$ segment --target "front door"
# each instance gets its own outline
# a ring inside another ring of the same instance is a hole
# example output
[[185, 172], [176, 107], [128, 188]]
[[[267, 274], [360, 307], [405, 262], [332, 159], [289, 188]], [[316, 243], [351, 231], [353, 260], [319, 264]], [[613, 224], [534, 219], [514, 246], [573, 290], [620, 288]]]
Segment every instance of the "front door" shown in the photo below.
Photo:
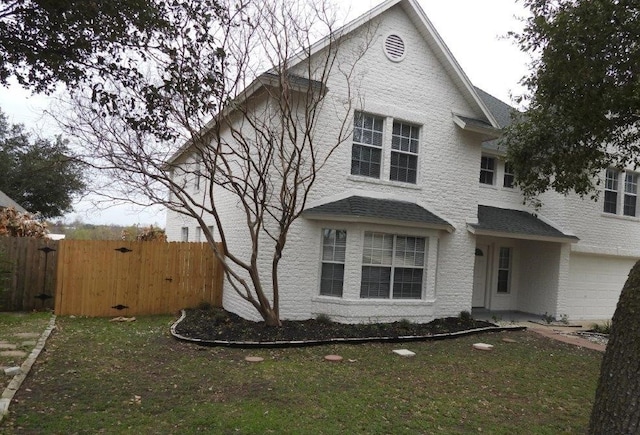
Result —
[[472, 307], [485, 307], [486, 295], [487, 267], [488, 255], [488, 246], [484, 245], [477, 245], [475, 258], [472, 303]]

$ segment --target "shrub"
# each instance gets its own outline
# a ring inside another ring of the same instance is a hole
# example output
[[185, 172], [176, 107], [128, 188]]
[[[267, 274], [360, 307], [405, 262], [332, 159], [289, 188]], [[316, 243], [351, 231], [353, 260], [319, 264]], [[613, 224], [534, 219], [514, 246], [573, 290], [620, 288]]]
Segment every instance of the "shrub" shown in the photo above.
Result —
[[45, 238], [47, 234], [46, 223], [39, 221], [35, 216], [28, 213], [23, 213], [16, 210], [12, 207], [0, 209], [0, 236], [11, 237], [24, 237]]
[[609, 335], [611, 332], [611, 328], [612, 324], [610, 320], [608, 320], [601, 324], [593, 324], [592, 327], [593, 332]]
[[459, 319], [460, 319], [464, 321], [472, 321], [473, 319], [472, 315], [471, 314], [468, 310], [464, 310], [459, 313]]
[[328, 324], [332, 323], [332, 321], [329, 315], [325, 313], [321, 313], [317, 315], [315, 319], [318, 323], [323, 324]]

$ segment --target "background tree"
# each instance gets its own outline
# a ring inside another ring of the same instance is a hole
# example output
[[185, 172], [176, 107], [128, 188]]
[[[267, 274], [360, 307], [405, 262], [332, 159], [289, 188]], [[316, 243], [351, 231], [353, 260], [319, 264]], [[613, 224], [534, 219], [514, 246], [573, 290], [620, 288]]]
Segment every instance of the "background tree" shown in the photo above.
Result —
[[[583, 196], [589, 194], [597, 198], [595, 187], [599, 183], [602, 172], [607, 167], [637, 167], [640, 162], [640, 4], [634, 0], [523, 0], [532, 13], [522, 33], [515, 36], [523, 50], [532, 53], [535, 58], [531, 74], [522, 81], [529, 90], [523, 101], [528, 110], [505, 132], [509, 159], [514, 167], [517, 182], [529, 200], [535, 200], [538, 194], [550, 189], [563, 193], [574, 191]], [[610, 339], [601, 368], [601, 373], [590, 423], [590, 434], [640, 433], [640, 315], [640, 262], [632, 270], [622, 292], [613, 319]]]
[[[278, 266], [283, 255], [291, 226], [303, 210], [318, 173], [334, 150], [348, 138], [353, 98], [328, 99], [327, 82], [331, 74], [345, 89], [350, 89], [355, 64], [367, 47], [369, 36], [361, 33], [358, 48], [342, 57], [336, 56], [343, 38], [334, 31], [334, 19], [325, 2], [268, 0], [255, 3], [224, 2], [222, 15], [207, 13], [212, 6], [202, 3], [175, 15], [189, 23], [178, 37], [165, 47], [155, 47], [148, 82], [157, 90], [152, 103], [165, 122], [148, 122], [142, 115], [135, 120], [117, 113], [105, 113], [88, 98], [75, 98], [75, 116], [66, 122], [66, 127], [85, 147], [93, 165], [111, 174], [112, 197], [142, 204], [160, 204], [197, 221], [216, 255], [222, 262], [227, 279], [236, 292], [257, 310], [268, 325], [280, 325]], [[238, 228], [238, 221], [224, 221], [224, 209], [235, 203], [243, 215], [244, 241], [249, 241], [251, 249], [248, 256], [229, 240], [234, 237], [227, 225]], [[322, 106], [329, 104], [340, 127], [319, 141], [316, 135]], [[313, 62], [296, 62], [311, 53], [312, 44], [321, 35], [330, 35], [323, 49], [314, 55]], [[108, 83], [125, 102], [141, 97], [133, 90]], [[143, 197], [131, 197], [131, 192], [141, 192]], [[220, 249], [214, 242], [214, 237], [221, 242]]]
[[0, 189], [32, 213], [38, 213], [41, 217], [48, 218], [60, 216], [72, 209], [73, 200], [85, 190], [82, 164], [73, 158], [67, 141], [58, 136], [54, 140], [44, 139], [32, 139], [24, 130], [23, 125], [9, 125], [4, 115], [0, 110], [0, 174]]
[[506, 133], [505, 140], [508, 146], [508, 159], [513, 164], [518, 184], [529, 199], [534, 199], [538, 194], [550, 189], [563, 193], [574, 191], [581, 195], [593, 195], [603, 169], [610, 166], [621, 167], [640, 164], [640, 83], [638, 79], [640, 60], [640, 4], [632, 0], [523, 0], [531, 12], [522, 33], [514, 35], [522, 50], [532, 54], [533, 60], [531, 74], [522, 80], [528, 91], [521, 101], [526, 108], [526, 113]]
[[124, 78], [133, 73], [123, 56], [131, 47], [146, 47], [154, 37], [155, 32], [168, 30], [162, 3], [149, 0], [113, 0], [102, 2], [79, 0], [60, 0], [48, 1], [26, 0], [2, 0], [0, 4], [0, 84], [6, 85], [9, 78], [14, 76], [22, 86], [39, 92], [52, 90], [57, 83], [63, 83], [72, 88], [94, 75], [117, 75]]

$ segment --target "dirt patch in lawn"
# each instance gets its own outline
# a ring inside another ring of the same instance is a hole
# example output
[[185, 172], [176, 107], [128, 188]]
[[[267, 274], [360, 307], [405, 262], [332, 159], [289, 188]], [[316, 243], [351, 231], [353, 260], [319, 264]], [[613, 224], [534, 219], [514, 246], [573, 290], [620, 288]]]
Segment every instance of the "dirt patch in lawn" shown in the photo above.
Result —
[[266, 327], [263, 322], [249, 321], [220, 309], [188, 309], [185, 317], [176, 327], [175, 332], [184, 337], [209, 341], [250, 342], [322, 341], [340, 338], [355, 339], [419, 336], [430, 336], [495, 326], [491, 323], [475, 320], [469, 316], [448, 317], [421, 324], [404, 321], [389, 323], [347, 324], [337, 323], [325, 318], [300, 321], [283, 321], [281, 327]]

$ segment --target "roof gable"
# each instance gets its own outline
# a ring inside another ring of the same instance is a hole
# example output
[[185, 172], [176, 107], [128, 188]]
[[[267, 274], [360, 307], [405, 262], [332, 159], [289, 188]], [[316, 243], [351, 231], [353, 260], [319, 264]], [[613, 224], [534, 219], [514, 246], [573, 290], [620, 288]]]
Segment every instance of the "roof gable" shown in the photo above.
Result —
[[421, 7], [416, 0], [386, 0], [354, 20], [337, 30], [332, 35], [328, 35], [312, 45], [309, 51], [309, 55], [298, 54], [292, 58], [290, 64], [292, 69], [329, 45], [332, 41], [345, 36], [378, 17], [393, 7], [397, 5], [408, 15], [411, 21], [441, 63], [469, 104], [473, 107], [477, 107], [486, 118], [479, 121], [485, 121], [491, 129], [500, 129], [501, 127], [494, 114], [479, 95], [476, 89], [472, 84]]

